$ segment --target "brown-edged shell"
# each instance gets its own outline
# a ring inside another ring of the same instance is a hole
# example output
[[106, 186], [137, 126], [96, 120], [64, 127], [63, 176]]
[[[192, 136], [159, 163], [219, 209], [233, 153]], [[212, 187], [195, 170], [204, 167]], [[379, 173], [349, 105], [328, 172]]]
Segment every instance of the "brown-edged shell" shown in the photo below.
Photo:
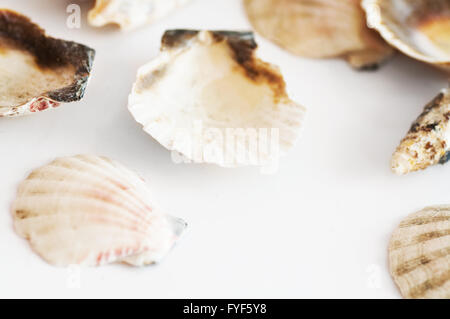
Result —
[[0, 13], [0, 117], [23, 115], [59, 106], [62, 103], [74, 102], [82, 99], [88, 82], [95, 54], [94, 50], [86, 46], [73, 42], [56, 39], [46, 35], [45, 31], [22, 15], [13, 11], [2, 9]]
[[433, 165], [446, 163], [449, 159], [450, 143], [450, 88], [442, 90], [431, 102], [426, 105], [423, 111], [412, 125], [406, 136], [402, 141], [393, 155], [391, 163], [392, 170], [397, 174], [401, 175], [426, 168]]
[[365, 15], [358, 0], [244, 0], [244, 6], [251, 23], [258, 33], [294, 54], [305, 57], [316, 58], [344, 57], [355, 69], [373, 69], [393, 54], [393, 49], [375, 32], [367, 27]]
[[450, 298], [450, 206], [440, 206], [428, 207], [416, 213], [411, 215], [401, 222], [399, 226], [394, 232], [390, 241], [389, 252], [390, 272], [402, 295], [406, 298]]

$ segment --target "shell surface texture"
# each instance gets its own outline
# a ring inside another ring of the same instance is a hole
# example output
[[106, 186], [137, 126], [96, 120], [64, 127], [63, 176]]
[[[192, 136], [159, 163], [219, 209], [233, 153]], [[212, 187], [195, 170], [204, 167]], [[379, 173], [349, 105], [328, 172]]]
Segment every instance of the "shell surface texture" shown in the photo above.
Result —
[[0, 117], [10, 117], [30, 114], [57, 107], [62, 103], [67, 103], [82, 100], [89, 78], [95, 54], [94, 50], [78, 43], [56, 39], [46, 35], [44, 31], [26, 17], [10, 10], [0, 9]]
[[94, 8], [89, 11], [88, 20], [92, 26], [99, 27], [111, 24], [115, 24], [126, 30], [131, 30], [147, 24], [151, 24], [156, 22], [178, 8], [192, 0], [96, 0]]
[[450, 299], [450, 206], [446, 206], [440, 206], [428, 207], [406, 218], [393, 233], [390, 243], [389, 250], [389, 259], [391, 275], [405, 298], [412, 298], [416, 299], [421, 298], [441, 298]]
[[251, 23], [258, 33], [296, 55], [312, 58], [323, 58], [344, 57], [355, 69], [374, 69], [393, 54], [394, 50], [375, 32], [367, 27], [366, 23], [365, 14], [360, 5], [360, 0], [343, 0], [339, 1], [331, 0], [244, 0], [244, 5]]
[[49, 263], [58, 266], [65, 266], [74, 264], [86, 266], [95, 266], [111, 263], [125, 263], [136, 266], [141, 266], [158, 262], [168, 253], [186, 226], [183, 221], [162, 213], [152, 200], [153, 197], [144, 181], [136, 174], [118, 163], [103, 157], [79, 155], [73, 157], [59, 158], [49, 164], [35, 170], [20, 184], [17, 195], [12, 207], [14, 226], [17, 233], [28, 240], [33, 250]]
[[449, 71], [450, 69], [450, 0], [363, 0], [363, 6], [366, 10], [369, 26], [377, 30], [386, 41], [405, 54], [415, 59], [440, 67]]
[[412, 125], [406, 136], [402, 141], [392, 157], [391, 164], [392, 169], [396, 174], [401, 175], [426, 168], [433, 165], [446, 163], [450, 158], [450, 88], [442, 90], [438, 96], [427, 105], [422, 113]]
[[[225, 167], [259, 165], [266, 160], [270, 161], [284, 154], [293, 146], [301, 131], [305, 110], [302, 106], [290, 100], [286, 92], [284, 80], [278, 68], [257, 58], [255, 52], [257, 46], [251, 32], [175, 30], [166, 32], [163, 38], [161, 53], [157, 58], [139, 69], [137, 79], [129, 98], [129, 110], [137, 122], [143, 125], [145, 131], [166, 148], [181, 154], [192, 162], [201, 163], [213, 163]], [[277, 142], [266, 148], [261, 146], [267, 139]], [[257, 148], [249, 147], [246, 141], [253, 141]], [[242, 133], [241, 137], [232, 138]]]

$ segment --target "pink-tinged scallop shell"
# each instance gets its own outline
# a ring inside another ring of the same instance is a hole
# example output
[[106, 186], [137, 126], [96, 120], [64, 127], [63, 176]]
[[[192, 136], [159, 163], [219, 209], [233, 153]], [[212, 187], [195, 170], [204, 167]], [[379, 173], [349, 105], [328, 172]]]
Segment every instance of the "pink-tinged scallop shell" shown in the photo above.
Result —
[[56, 39], [46, 35], [44, 30], [32, 22], [26, 17], [10, 10], [0, 9], [0, 117], [13, 117], [42, 111], [56, 107], [62, 104], [82, 100], [88, 82], [95, 54], [94, 50], [78, 43]]
[[80, 155], [72, 157], [60, 158], [34, 171], [20, 184], [17, 196], [13, 204], [12, 210], [16, 232], [21, 236], [29, 240], [32, 249], [50, 264], [61, 266], [74, 264], [94, 266], [110, 263], [125, 263], [136, 266], [142, 266], [160, 261], [172, 247], [185, 227], [185, 223], [181, 220], [164, 214], [156, 205], [146, 183], [136, 174], [118, 163], [103, 157]]

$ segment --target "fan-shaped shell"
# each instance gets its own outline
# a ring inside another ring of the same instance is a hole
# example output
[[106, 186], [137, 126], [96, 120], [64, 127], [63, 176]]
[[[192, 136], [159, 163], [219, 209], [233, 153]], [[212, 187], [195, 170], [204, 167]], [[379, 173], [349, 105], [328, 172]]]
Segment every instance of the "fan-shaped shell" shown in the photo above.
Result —
[[27, 18], [13, 11], [2, 9], [0, 13], [0, 117], [24, 115], [56, 107], [61, 104], [81, 100], [84, 94], [90, 74], [95, 53], [93, 49], [77, 43], [55, 39], [46, 35], [45, 32]]
[[192, 0], [96, 0], [95, 7], [91, 9], [88, 15], [88, 21], [93, 26], [100, 27], [109, 24], [116, 24], [125, 30], [130, 30], [144, 25], [153, 23], [159, 20], [171, 12]]
[[360, 6], [360, 0], [244, 0], [244, 5], [251, 23], [258, 33], [294, 54], [305, 57], [318, 58], [345, 57], [353, 67], [360, 69], [370, 69], [376, 67], [393, 53], [392, 48], [388, 45], [374, 32], [367, 27], [364, 12]]
[[436, 206], [426, 208], [406, 218], [393, 233], [389, 248], [390, 271], [403, 296], [407, 298], [450, 298], [450, 206]]
[[15, 229], [19, 235], [29, 240], [34, 251], [51, 264], [62, 266], [73, 264], [93, 266], [116, 262], [122, 262], [137, 266], [158, 262], [172, 247], [185, 225], [183, 221], [168, 216], [160, 211], [153, 201], [153, 197], [144, 181], [137, 175], [118, 163], [103, 157], [81, 155], [73, 157], [60, 158], [34, 171], [21, 183], [12, 209]]
[[[157, 58], [141, 68], [129, 99], [129, 109], [136, 121], [142, 124], [145, 130], [166, 148], [180, 153], [192, 161], [212, 163], [229, 167], [259, 164], [269, 158], [284, 154], [295, 142], [301, 130], [305, 109], [288, 98], [285, 88], [285, 83], [277, 67], [262, 61], [255, 56], [256, 45], [252, 33], [242, 32], [173, 30], [166, 32], [163, 38], [162, 52]], [[279, 137], [275, 144], [280, 153], [268, 152], [257, 146], [266, 138], [270, 141], [277, 133]], [[254, 137], [252, 145], [257, 145], [255, 149], [238, 140], [232, 141], [231, 135], [241, 134], [249, 140]], [[245, 159], [256, 158], [255, 162], [238, 160], [241, 154]], [[197, 156], [197, 139], [200, 139], [200, 156]], [[235, 150], [228, 147], [230, 143], [238, 145]], [[204, 153], [215, 154], [209, 157]], [[269, 131], [266, 135], [264, 129]]]
[[394, 172], [400, 175], [415, 171], [420, 170], [439, 163], [444, 165], [450, 158], [449, 154], [450, 148], [450, 88], [441, 90], [443, 91], [427, 105], [422, 113], [412, 125], [407, 135], [402, 141], [392, 157], [391, 166]]
[[363, 0], [363, 5], [366, 11], [369, 25], [378, 31], [387, 42], [410, 57], [450, 70], [450, 0]]

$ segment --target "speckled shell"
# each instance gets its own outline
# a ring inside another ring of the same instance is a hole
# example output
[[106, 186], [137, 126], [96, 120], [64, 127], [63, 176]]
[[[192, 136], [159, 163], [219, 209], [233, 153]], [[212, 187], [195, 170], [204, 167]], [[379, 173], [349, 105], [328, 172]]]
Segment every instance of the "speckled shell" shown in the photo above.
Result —
[[[241, 129], [259, 132], [259, 129], [279, 130], [280, 156], [291, 148], [297, 139], [301, 130], [305, 111], [303, 107], [289, 99], [285, 89], [285, 83], [277, 67], [262, 61], [255, 56], [257, 46], [251, 32], [174, 30], [166, 32], [162, 40], [162, 52], [158, 57], [139, 69], [137, 79], [129, 98], [129, 109], [136, 121], [143, 125], [145, 131], [168, 149], [180, 153], [189, 160], [200, 163], [212, 163], [227, 167], [253, 165], [253, 163], [239, 163], [233, 154], [228, 161], [225, 157], [197, 158], [191, 144], [186, 142], [185, 137], [196, 136], [207, 130], [214, 130], [214, 134], [204, 140], [203, 149], [215, 150], [211, 153], [220, 153], [224, 150], [221, 137], [226, 136], [229, 129]], [[262, 152], [258, 154], [247, 148], [243, 151], [246, 158], [272, 156]], [[198, 122], [204, 129], [198, 134], [197, 127]]]
[[363, 0], [363, 6], [367, 14], [369, 26], [377, 30], [386, 41], [405, 54], [415, 59], [432, 64], [439, 67], [450, 71], [450, 1], [446, 0]]
[[24, 16], [9, 10], [1, 9], [0, 14], [0, 117], [10, 117], [23, 115], [50, 109], [58, 106], [62, 103], [67, 103], [82, 100], [89, 78], [95, 54], [94, 50], [78, 43], [56, 39], [46, 35], [44, 31]]
[[147, 24], [151, 24], [156, 22], [167, 15], [171, 12], [192, 0], [96, 0], [94, 8], [89, 11], [88, 20], [92, 26], [99, 27], [111, 24], [119, 25], [123, 30], [131, 30]]
[[250, 21], [258, 33], [294, 54], [305, 57], [316, 58], [323, 58], [344, 57], [355, 69], [373, 69], [392, 55], [394, 51], [377, 33], [367, 28], [365, 14], [360, 5], [360, 0], [244, 0], [244, 6]]
[[389, 258], [391, 274], [402, 294], [406, 298], [450, 298], [450, 206], [435, 206], [426, 208], [410, 216], [401, 222], [399, 226], [394, 232], [391, 239], [389, 249]]
[[120, 164], [103, 157], [80, 155], [72, 157], [60, 158], [34, 171], [20, 184], [17, 196], [12, 207], [15, 229], [19, 235], [29, 240], [32, 249], [50, 264], [61, 266], [76, 264], [88, 266], [96, 266], [108, 263], [126, 263], [136, 266], [142, 266], [160, 261], [168, 252], [174, 244], [185, 226], [185, 222], [162, 213], [153, 201], [153, 197], [144, 181], [137, 175]]
[[422, 113], [412, 125], [407, 135], [401, 142], [399, 146], [393, 155], [391, 162], [392, 169], [396, 174], [401, 175], [426, 168], [433, 165], [446, 163], [449, 159], [450, 143], [450, 88], [441, 90], [443, 91], [427, 105]]

